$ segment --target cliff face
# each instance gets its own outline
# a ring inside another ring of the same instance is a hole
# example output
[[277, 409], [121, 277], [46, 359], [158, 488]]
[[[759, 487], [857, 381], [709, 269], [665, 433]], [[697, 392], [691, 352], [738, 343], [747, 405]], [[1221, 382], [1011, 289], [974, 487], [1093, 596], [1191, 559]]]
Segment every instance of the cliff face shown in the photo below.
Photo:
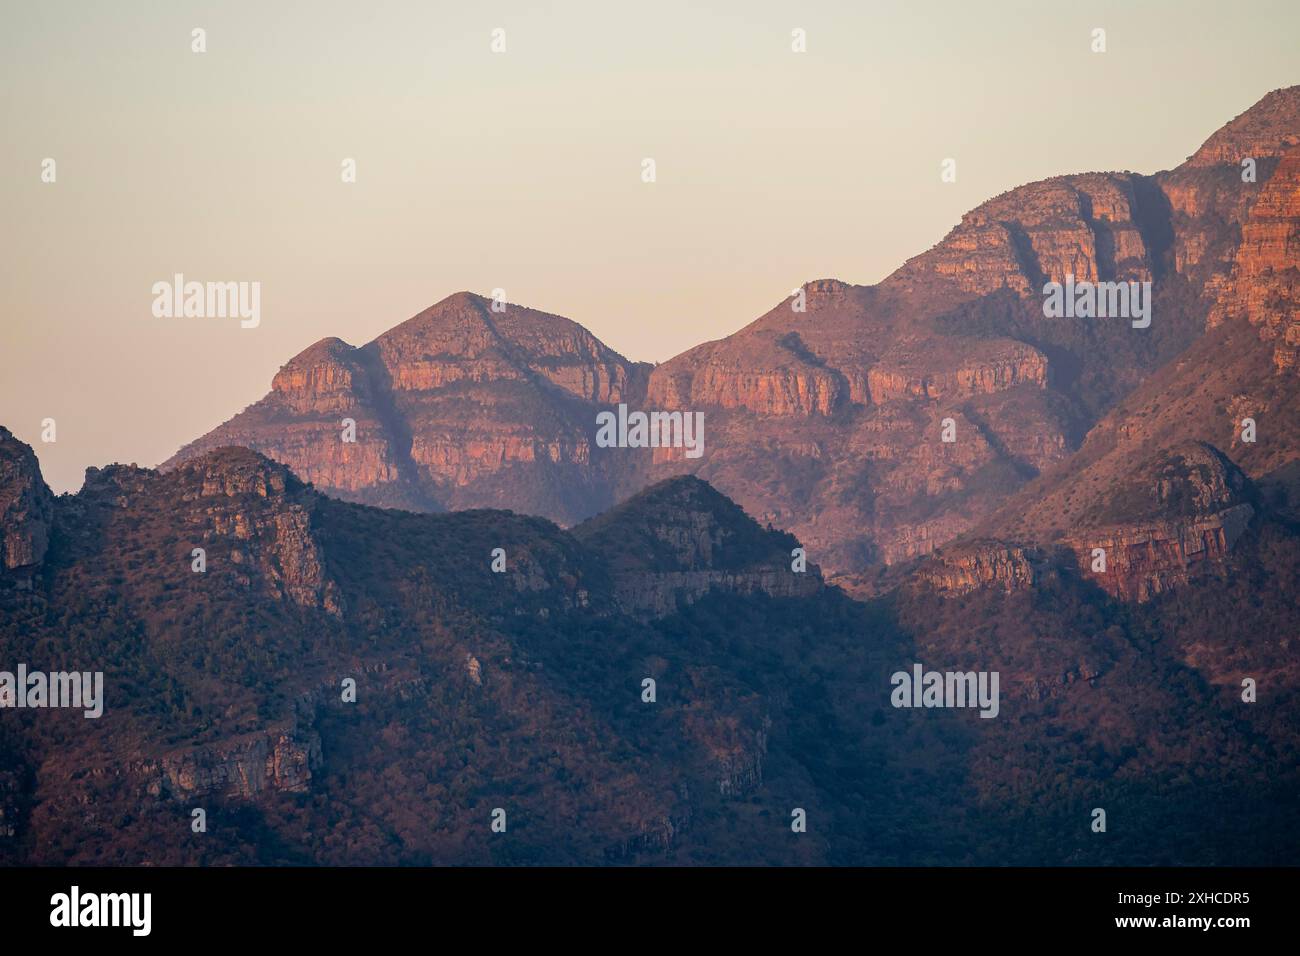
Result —
[[[1256, 512], [1254, 492], [1240, 469], [1218, 449], [1201, 442], [1184, 442], [1160, 453], [1128, 474], [1108, 490], [1107, 497], [1082, 518], [1084, 527], [1062, 540], [1074, 552], [1081, 571], [1118, 598], [1141, 601], [1187, 583], [1196, 573], [1220, 567]], [[1097, 548], [1104, 552], [1105, 570], [1094, 569]]]
[[293, 793], [309, 791], [313, 772], [321, 767], [322, 759], [319, 735], [312, 732], [301, 734], [293, 726], [245, 735], [206, 747], [191, 748], [139, 763], [132, 768], [133, 773], [145, 779], [148, 793], [182, 800], [210, 796], [249, 800], [268, 790]]
[[1244, 473], [1222, 452], [1203, 441], [1178, 442], [1108, 480], [1098, 497], [1086, 499], [1089, 504], [1069, 516], [1070, 526], [1055, 533], [1015, 531], [1022, 543], [976, 537], [949, 545], [915, 570], [915, 580], [944, 595], [961, 595], [983, 590], [1009, 592], [1034, 590], [1051, 575], [1067, 570], [1122, 600], [1144, 602], [1223, 569], [1232, 550], [1259, 512], [1258, 493]]
[[1272, 91], [1248, 110], [1238, 116], [1208, 138], [1186, 164], [1190, 168], [1211, 168], [1222, 165], [1238, 166], [1244, 158], [1267, 159], [1279, 157], [1300, 143], [1300, 86]]
[[17, 440], [8, 429], [0, 427], [0, 556], [2, 560], [0, 571], [13, 574], [16, 580], [26, 580], [33, 569], [43, 561], [48, 546], [53, 518], [53, 498], [43, 480], [36, 457], [29, 446]]
[[[203, 445], [209, 449], [217, 442], [255, 448], [269, 440], [275, 441], [275, 457], [305, 480], [322, 487], [353, 493], [371, 489], [401, 488], [410, 497], [416, 493], [404, 487], [398, 463], [403, 454], [402, 439], [396, 423], [384, 414], [383, 377], [368, 355], [334, 337], [320, 341], [289, 361], [273, 378], [271, 396], [250, 412], [228, 423], [224, 435], [214, 435]], [[355, 441], [343, 441], [344, 418], [356, 423]]]
[[912, 399], [940, 400], [944, 398], [990, 395], [1024, 384], [1046, 389], [1048, 381], [1048, 362], [1045, 355], [1031, 346], [1008, 340], [975, 341], [959, 355], [941, 356], [937, 362], [922, 341], [900, 342], [885, 354], [878, 365], [869, 370], [867, 377], [867, 392], [873, 403]]
[[1013, 296], [989, 303], [978, 335], [963, 334], [954, 310], [977, 308], [968, 294], [944, 280], [932, 278], [923, 289], [892, 279], [873, 289], [827, 280], [807, 284], [804, 312], [793, 297], [730, 338], [703, 346], [657, 367], [649, 378], [650, 405], [705, 413], [710, 443], [702, 460], [652, 465], [640, 480], [689, 470], [709, 480], [760, 519], [794, 531], [809, 546], [818, 563], [837, 575], [924, 551], [967, 527], [995, 497], [1066, 453], [1071, 425], [1067, 403], [1051, 391], [1050, 360], [1042, 349], [999, 333], [1031, 313], [1028, 301]]
[[1031, 549], [995, 541], [977, 541], [940, 549], [917, 570], [917, 579], [939, 593], [947, 595], [962, 595], [985, 589], [992, 589], [1007, 592], [1030, 590], [1043, 574], [1045, 561], [1042, 556]]
[[1222, 288], [1210, 319], [1211, 325], [1234, 320], [1245, 320], [1258, 328], [1260, 336], [1274, 344], [1273, 361], [1277, 372], [1294, 372], [1300, 352], [1300, 146], [1291, 150], [1280, 159], [1276, 171], [1263, 187], [1242, 228], [1242, 239], [1233, 264], [1230, 279]]
[[[1300, 122], [1300, 86], [1274, 91], [1213, 134], [1181, 167], [1154, 177], [1170, 205], [1176, 267], [1209, 306], [1226, 284], [1242, 228], [1254, 203], [1273, 175], [1281, 158], [1297, 145]], [[1255, 182], [1244, 183], [1242, 162], [1250, 159], [1255, 165]]]
[[[1120, 599], [1142, 601], [1187, 584], [1196, 573], [1222, 565], [1230, 550], [1250, 522], [1255, 511], [1250, 504], [1242, 504], [1205, 517], [1097, 530], [1064, 540], [1074, 551], [1081, 571], [1094, 578], [1101, 587]], [[1106, 571], [1093, 573], [1094, 549], [1102, 549], [1106, 557]]]
[[[1203, 441], [1177, 441], [1132, 466], [1117, 458], [1103, 458], [1069, 483], [1072, 490], [1051, 497], [1044, 509], [1022, 517], [1021, 524], [1010, 527], [996, 515], [985, 528], [1002, 527], [1017, 540], [1034, 542], [1040, 554], [1060, 547], [1077, 574], [1121, 600], [1143, 602], [1223, 569], [1230, 552], [1259, 512], [1258, 492], [1240, 468], [1221, 451]], [[1027, 558], [1028, 547], [976, 540], [946, 548], [936, 567], [923, 566], [918, 575], [939, 590], [960, 593], [991, 586], [1014, 591], [1035, 578], [1035, 564]], [[1056, 519], [1049, 525], [1035, 523], [1050, 514]], [[1107, 467], [1105, 484], [1095, 477]], [[1049, 563], [1062, 555], [1058, 550]]]
[[903, 284], [922, 283], [931, 275], [951, 279], [965, 292], [982, 296], [1004, 288], [1023, 295], [1037, 295], [1045, 281], [1064, 282], [1068, 275], [1079, 281], [1147, 281], [1157, 266], [1157, 238], [1148, 234], [1162, 210], [1143, 206], [1152, 200], [1144, 178], [1128, 173], [1064, 176], [1018, 188], [987, 202], [964, 216], [961, 223], [937, 247], [907, 263], [892, 279]]

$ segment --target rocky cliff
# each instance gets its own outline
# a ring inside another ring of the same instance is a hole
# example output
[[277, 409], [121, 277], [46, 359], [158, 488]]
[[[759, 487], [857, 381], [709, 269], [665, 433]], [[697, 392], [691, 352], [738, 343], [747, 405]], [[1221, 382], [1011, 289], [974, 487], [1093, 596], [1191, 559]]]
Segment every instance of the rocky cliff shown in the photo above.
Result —
[[322, 759], [319, 736], [313, 733], [302, 735], [293, 727], [255, 732], [205, 747], [189, 748], [138, 763], [131, 771], [145, 779], [148, 793], [182, 800], [212, 796], [239, 799], [252, 799], [264, 791], [305, 792], [310, 788], [313, 770], [319, 769]]
[[1261, 337], [1274, 343], [1274, 364], [1277, 372], [1294, 372], [1300, 352], [1300, 146], [1281, 156], [1275, 172], [1262, 189], [1242, 227], [1242, 238], [1234, 260], [1229, 280], [1221, 288], [1209, 321], [1213, 326], [1225, 321], [1244, 320], [1257, 327]]
[[[1107, 591], [1122, 599], [1143, 601], [1188, 583], [1193, 574], [1220, 565], [1253, 516], [1252, 506], [1243, 504], [1204, 518], [1098, 529], [1065, 539], [1065, 543], [1074, 550], [1080, 569]], [[1105, 554], [1105, 571], [1094, 571], [1097, 548]]]
[[119, 535], [128, 541], [161, 530], [159, 517], [147, 513], [163, 486], [179, 503], [181, 522], [166, 529], [177, 562], [196, 574], [213, 574], [243, 590], [256, 590], [303, 607], [319, 608], [336, 617], [344, 613], [339, 590], [324, 569], [322, 552], [313, 527], [316, 498], [288, 468], [245, 448], [221, 448], [183, 465], [164, 479], [152, 470], [120, 465], [88, 469], [83, 492], [65, 506], [71, 522], [97, 527], [99, 535]]
[[[1273, 91], [1216, 132], [1179, 168], [1154, 177], [1170, 205], [1176, 267], [1210, 306], [1227, 281], [1242, 226], [1258, 196], [1272, 177], [1282, 156], [1297, 145], [1297, 131], [1300, 127], [1300, 86]], [[1254, 164], [1253, 179], [1247, 183], [1243, 163]]]
[[1142, 601], [1187, 583], [1193, 575], [1219, 568], [1257, 511], [1254, 490], [1238, 467], [1219, 450], [1202, 442], [1184, 442], [1136, 467], [1081, 519], [1083, 526], [1064, 538], [1063, 543], [1074, 552], [1081, 571], [1110, 593], [1125, 599]]
[[11, 575], [15, 581], [26, 582], [34, 568], [43, 561], [49, 542], [54, 511], [52, 495], [42, 479], [36, 457], [29, 446], [17, 440], [8, 429], [0, 427], [0, 555], [3, 559], [0, 570]]
[[909, 262], [891, 279], [906, 285], [919, 285], [932, 275], [949, 279], [965, 292], [980, 296], [1004, 289], [1030, 296], [1039, 294], [1045, 281], [1064, 282], [1068, 275], [1079, 281], [1115, 280], [1148, 281], [1158, 267], [1159, 238], [1151, 234], [1162, 213], [1143, 176], [1095, 173], [1054, 178], [1011, 190], [969, 212], [938, 246]]
[[985, 589], [993, 589], [1007, 592], [1030, 590], [1043, 574], [1045, 562], [1043, 556], [1032, 549], [985, 540], [954, 545], [940, 549], [919, 567], [916, 573], [917, 580], [945, 595], [962, 595]]
[[1066, 568], [1121, 600], [1142, 602], [1190, 584], [1197, 576], [1222, 572], [1231, 551], [1259, 512], [1258, 492], [1248, 478], [1222, 451], [1202, 441], [1183, 441], [1155, 454], [1110, 480], [1088, 504], [1070, 514], [1070, 527], [1025, 536], [1024, 525], [1016, 533], [1034, 542], [1017, 544], [974, 536], [945, 547], [915, 570], [915, 580], [944, 595], [960, 595], [982, 590], [1028, 591]]
[[[1044, 561], [1031, 561], [1029, 554], [1051, 555], [1047, 562], [1058, 567], [1061, 557], [1081, 576], [1119, 599], [1141, 602], [1186, 585], [1200, 575], [1222, 572], [1232, 549], [1260, 511], [1258, 491], [1237, 465], [1218, 449], [1202, 441], [1178, 441], [1117, 473], [1118, 460], [1103, 459], [1085, 467], [1110, 469], [1104, 487], [1087, 472], [1047, 508], [1022, 517], [1019, 525], [1007, 526], [1004, 516], [995, 516], [985, 527], [1002, 527], [1017, 540], [1035, 543], [1017, 546], [975, 539], [945, 548], [940, 562], [920, 569], [919, 576], [939, 590], [960, 593], [990, 586], [1013, 590], [1032, 582]], [[1056, 519], [1050, 524], [1035, 523], [1050, 514]]]

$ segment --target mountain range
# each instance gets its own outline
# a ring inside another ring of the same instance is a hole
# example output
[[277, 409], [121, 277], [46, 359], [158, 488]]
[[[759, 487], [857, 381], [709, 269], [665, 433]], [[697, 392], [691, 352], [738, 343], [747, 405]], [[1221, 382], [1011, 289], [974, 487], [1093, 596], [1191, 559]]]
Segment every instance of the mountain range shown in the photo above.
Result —
[[[1221, 129], [1176, 170], [1150, 176], [1127, 172], [1062, 176], [1014, 189], [975, 208], [942, 240], [873, 287], [826, 279], [809, 282], [747, 327], [655, 366], [628, 361], [568, 319], [466, 293], [454, 294], [360, 348], [327, 338], [294, 357], [275, 376], [270, 394], [176, 454], [164, 470], [224, 444], [251, 447], [285, 464], [319, 489], [347, 500], [426, 511], [502, 506], [572, 525], [668, 475], [690, 472], [708, 480], [758, 519], [797, 533], [836, 581], [861, 587], [883, 568], [927, 553], [978, 525], [1019, 489], [1074, 455], [1088, 436], [1113, 431], [1120, 403], [1215, 326], [1253, 322], [1273, 341], [1277, 376], [1293, 368], [1297, 339], [1292, 297], [1300, 88], [1278, 90]], [[600, 448], [593, 441], [597, 413], [623, 402], [634, 408], [704, 412], [709, 451], [694, 461], [667, 447], [647, 456]], [[1154, 321], [1141, 331], [1121, 320], [1045, 318], [1042, 288], [1065, 280], [1152, 282]], [[1221, 446], [1232, 439], [1228, 421], [1199, 437]], [[341, 419], [356, 421], [356, 443], [341, 441]], [[957, 441], [941, 443], [941, 422], [955, 421]], [[1254, 182], [1243, 182], [1243, 158], [1254, 162]]]
[[[263, 398], [153, 470], [120, 465], [90, 470], [79, 494], [52, 496], [31, 449], [0, 428], [0, 666], [104, 671], [108, 703], [99, 721], [60, 711], [6, 711], [0, 729], [0, 861], [48, 863], [1235, 863], [1294, 862], [1296, 845], [1298, 571], [1300, 554], [1300, 86], [1272, 92], [1168, 173], [1078, 173], [1019, 187], [974, 209], [941, 241], [874, 286], [812, 280], [746, 327], [654, 366], [626, 360], [569, 319], [467, 293], [454, 294], [361, 347], [325, 338], [285, 363]], [[890, 707], [890, 675], [914, 666], [1001, 674], [1000, 715]], [[705, 414], [706, 452], [600, 447], [596, 415], [619, 407]], [[1151, 283], [1152, 322], [1045, 316], [1043, 286], [1064, 281]], [[508, 839], [488, 825], [498, 808], [509, 818]], [[1095, 807], [1112, 821], [1104, 834], [1088, 828]], [[193, 808], [209, 813], [206, 833], [190, 830]], [[807, 833], [790, 830], [794, 810], [806, 812]]]

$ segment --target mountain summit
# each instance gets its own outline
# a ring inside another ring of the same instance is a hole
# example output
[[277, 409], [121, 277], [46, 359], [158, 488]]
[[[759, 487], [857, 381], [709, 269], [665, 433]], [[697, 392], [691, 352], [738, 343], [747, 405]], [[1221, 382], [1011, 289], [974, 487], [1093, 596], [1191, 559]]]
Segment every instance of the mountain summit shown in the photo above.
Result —
[[[591, 435], [596, 404], [622, 401], [643, 382], [648, 367], [627, 361], [577, 324], [561, 317], [503, 303], [496, 312], [493, 301], [464, 291], [448, 297], [358, 349], [335, 337], [319, 341], [288, 361], [273, 378], [271, 393], [204, 437], [184, 447], [162, 467], [167, 469], [222, 445], [244, 444], [288, 465], [305, 480], [343, 499], [423, 511], [496, 506], [545, 515], [569, 524], [612, 502]], [[346, 419], [354, 423], [353, 434], [345, 437]]]

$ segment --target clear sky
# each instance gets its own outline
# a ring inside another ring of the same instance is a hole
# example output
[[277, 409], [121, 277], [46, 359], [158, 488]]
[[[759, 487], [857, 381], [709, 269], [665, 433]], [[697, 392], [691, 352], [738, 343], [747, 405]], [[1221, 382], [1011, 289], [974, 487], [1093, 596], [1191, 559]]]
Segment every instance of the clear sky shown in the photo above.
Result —
[[[0, 421], [37, 449], [47, 481], [58, 491], [79, 489], [85, 466], [116, 461], [153, 465], [263, 395], [280, 364], [327, 334], [359, 345], [452, 292], [505, 289], [510, 301], [571, 317], [631, 359], [658, 361], [745, 325], [809, 278], [873, 283], [939, 240], [966, 210], [1007, 188], [1055, 174], [1112, 168], [1151, 172], [1177, 165], [1211, 133], [1272, 89], [1300, 82], [1300, 2], [1174, 0], [975, 2], [527, 2], [76, 2], [0, 0], [0, 223]], [[235, 320], [153, 317], [151, 286], [179, 272], [194, 280], [261, 282], [261, 325], [246, 330]], [[940, 162], [957, 159], [957, 183], [940, 182]], [[1107, 53], [1090, 52], [1092, 28], [1106, 29]], [[57, 443], [40, 443], [41, 421], [57, 420]], [[207, 53], [191, 52], [193, 28], [206, 29]], [[793, 29], [806, 30], [807, 53], [791, 52]], [[357, 182], [342, 183], [343, 159], [356, 159]], [[41, 182], [43, 159], [56, 160], [56, 183]], [[642, 182], [642, 159], [655, 159], [657, 182]], [[491, 52], [493, 29], [505, 29], [505, 53]]]

